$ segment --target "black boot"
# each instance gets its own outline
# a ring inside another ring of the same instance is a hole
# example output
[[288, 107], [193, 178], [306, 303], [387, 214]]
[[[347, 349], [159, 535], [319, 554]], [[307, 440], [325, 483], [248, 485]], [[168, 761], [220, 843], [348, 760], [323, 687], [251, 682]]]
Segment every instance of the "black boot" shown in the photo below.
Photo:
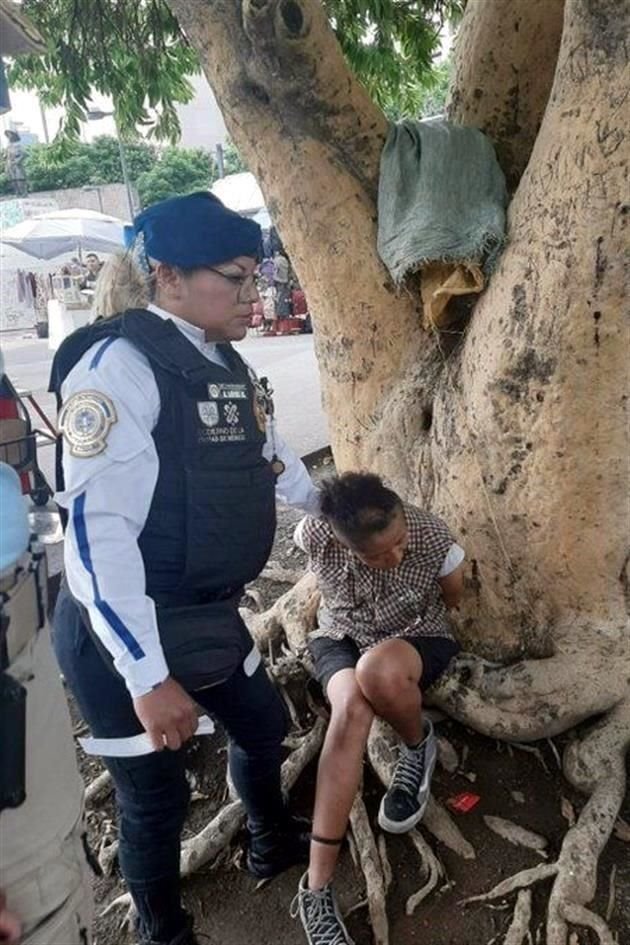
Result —
[[307, 863], [309, 858], [311, 822], [298, 816], [288, 815], [283, 821], [260, 830], [250, 832], [250, 841], [247, 856], [247, 868], [257, 879], [270, 879], [297, 864]]
[[160, 941], [150, 938], [140, 936], [139, 945], [200, 945], [193, 931], [193, 923], [191, 918], [187, 915], [186, 920], [186, 926], [174, 937], [167, 941]]

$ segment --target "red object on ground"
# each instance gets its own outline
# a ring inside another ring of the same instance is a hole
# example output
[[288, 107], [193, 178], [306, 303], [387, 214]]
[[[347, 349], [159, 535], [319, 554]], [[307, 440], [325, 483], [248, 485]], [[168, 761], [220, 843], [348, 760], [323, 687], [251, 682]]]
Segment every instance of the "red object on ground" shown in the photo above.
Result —
[[456, 813], [464, 814], [468, 813], [477, 806], [481, 799], [479, 795], [468, 792], [464, 792], [450, 798], [446, 802], [446, 806], [452, 811]]

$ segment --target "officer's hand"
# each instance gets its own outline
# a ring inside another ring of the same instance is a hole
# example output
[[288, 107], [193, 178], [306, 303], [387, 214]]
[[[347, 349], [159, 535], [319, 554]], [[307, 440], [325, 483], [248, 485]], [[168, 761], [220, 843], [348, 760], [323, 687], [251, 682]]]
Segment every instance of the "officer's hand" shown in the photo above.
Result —
[[4, 945], [17, 945], [20, 940], [21, 930], [21, 924], [15, 915], [7, 910], [5, 897], [0, 889], [0, 942]]
[[165, 746], [175, 751], [194, 734], [198, 723], [197, 710], [195, 704], [181, 686], [172, 677], [168, 677], [156, 690], [133, 700], [136, 715], [151, 738], [155, 750], [162, 750]]

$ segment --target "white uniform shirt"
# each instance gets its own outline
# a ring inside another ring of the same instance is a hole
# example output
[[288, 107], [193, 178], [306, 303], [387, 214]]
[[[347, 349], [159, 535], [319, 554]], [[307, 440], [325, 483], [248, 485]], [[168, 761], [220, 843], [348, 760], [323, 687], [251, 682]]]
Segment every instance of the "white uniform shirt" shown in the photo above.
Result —
[[[71, 593], [88, 609], [92, 627], [112, 657], [133, 698], [145, 694], [167, 677], [168, 670], [158, 635], [154, 601], [146, 595], [145, 568], [137, 542], [147, 519], [159, 473], [159, 461], [152, 433], [158, 421], [161, 406], [158, 386], [147, 357], [124, 338], [107, 338], [90, 347], [68, 375], [61, 388], [63, 402], [81, 391], [96, 391], [107, 396], [114, 404], [118, 418], [111, 428], [103, 452], [87, 458], [73, 456], [65, 445], [63, 459], [65, 490], [56, 495], [57, 502], [68, 510], [69, 517], [65, 540], [65, 570]], [[320, 497], [303, 463], [276, 433], [274, 449], [286, 468], [276, 483], [276, 496], [284, 503], [317, 515]], [[206, 342], [204, 331], [152, 305], [148, 309], [165, 319], [170, 319], [208, 360], [225, 366], [215, 344]], [[273, 454], [269, 427], [263, 455], [270, 460]]]

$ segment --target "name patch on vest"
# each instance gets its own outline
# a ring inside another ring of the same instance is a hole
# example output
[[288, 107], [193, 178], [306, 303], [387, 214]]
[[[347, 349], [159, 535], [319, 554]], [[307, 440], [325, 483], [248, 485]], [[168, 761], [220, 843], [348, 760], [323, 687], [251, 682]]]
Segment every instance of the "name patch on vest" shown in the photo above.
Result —
[[239, 399], [243, 400], [247, 400], [247, 388], [245, 384], [229, 383], [208, 384], [208, 395], [210, 399], [217, 400], [235, 400]]

